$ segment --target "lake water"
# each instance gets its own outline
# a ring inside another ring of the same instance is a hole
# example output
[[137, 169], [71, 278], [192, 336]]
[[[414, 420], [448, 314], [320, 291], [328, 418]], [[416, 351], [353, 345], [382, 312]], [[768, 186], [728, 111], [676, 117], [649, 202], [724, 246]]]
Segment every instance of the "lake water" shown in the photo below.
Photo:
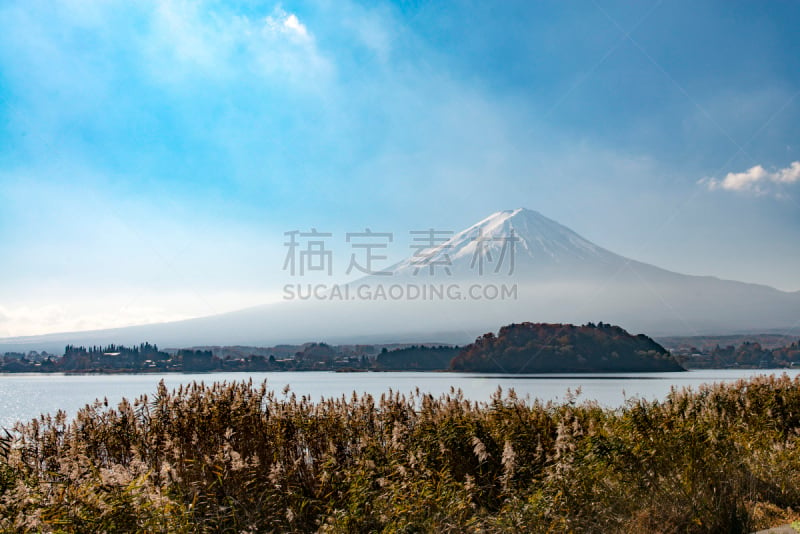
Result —
[[[568, 389], [574, 392], [580, 388], [581, 392], [579, 399], [594, 400], [607, 407], [621, 406], [626, 398], [639, 397], [650, 399], [664, 398], [672, 387], [695, 387], [704, 383], [733, 381], [762, 374], [780, 374], [785, 370], [696, 370], [683, 373], [562, 374], [556, 375], [500, 375], [408, 372], [382, 373], [345, 373], [323, 372], [172, 374], [106, 375], [0, 374], [0, 427], [11, 427], [17, 420], [29, 420], [43, 413], [54, 413], [61, 408], [71, 416], [84, 405], [98, 399], [107, 398], [110, 404], [116, 404], [124, 397], [132, 399], [146, 393], [152, 394], [162, 378], [169, 389], [193, 382], [245, 381], [250, 379], [259, 384], [265, 379], [270, 389], [280, 392], [287, 384], [296, 395], [307, 395], [314, 399], [368, 392], [376, 397], [390, 389], [404, 393], [411, 393], [416, 389], [436, 396], [449, 392], [451, 387], [460, 388], [468, 399], [485, 402], [499, 386], [506, 390], [513, 388], [520, 397], [545, 400], [563, 400]], [[784, 371], [793, 377], [800, 373], [800, 368]]]

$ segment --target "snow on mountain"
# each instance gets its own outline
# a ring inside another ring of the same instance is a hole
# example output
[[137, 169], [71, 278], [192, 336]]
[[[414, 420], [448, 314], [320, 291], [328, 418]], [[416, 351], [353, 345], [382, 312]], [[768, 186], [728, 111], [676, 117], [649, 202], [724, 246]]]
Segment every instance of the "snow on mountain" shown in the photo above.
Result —
[[[89, 332], [78, 332], [0, 340], [0, 351], [30, 348], [56, 350], [66, 343], [87, 344], [155, 342], [163, 346], [221, 345], [265, 345], [323, 340], [331, 342], [470, 342], [475, 336], [511, 322], [526, 321], [584, 323], [588, 321], [605, 321], [652, 335], [687, 335], [736, 333], [783, 329], [796, 331], [800, 321], [800, 293], [787, 293], [765, 286], [676, 273], [614, 254], [537, 212], [523, 208], [498, 212], [453, 235], [419, 235], [421, 245], [430, 237], [436, 242], [390, 268], [394, 276], [368, 276], [348, 286], [383, 284], [401, 286], [430, 284], [456, 285], [459, 292], [446, 298], [414, 298], [351, 300], [294, 300], [184, 321]], [[472, 298], [466, 291], [477, 282], [480, 287], [503, 284], [516, 287], [513, 299]], [[513, 238], [513, 274], [509, 268]], [[427, 274], [433, 269], [435, 280]]]
[[554, 273], [565, 273], [564, 269], [573, 269], [583, 273], [623, 266], [628, 260], [592, 243], [568, 228], [531, 209], [520, 208], [513, 210], [499, 211], [458, 233], [436, 246], [422, 250], [388, 269], [402, 277], [430, 275], [432, 270], [435, 276], [444, 272], [446, 267], [454, 276], [476, 276], [481, 269], [481, 275], [506, 274], [513, 271], [524, 275]]

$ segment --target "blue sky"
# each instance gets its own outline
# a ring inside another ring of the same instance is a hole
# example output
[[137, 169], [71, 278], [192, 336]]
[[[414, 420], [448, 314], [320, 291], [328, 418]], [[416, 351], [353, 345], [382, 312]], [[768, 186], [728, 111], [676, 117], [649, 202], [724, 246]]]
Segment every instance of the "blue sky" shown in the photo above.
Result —
[[800, 291], [800, 165], [800, 53], [800, 4], [793, 2], [400, 2], [117, 1], [29, 0], [0, 3], [0, 336], [133, 324], [212, 314], [274, 299], [283, 281], [283, 231], [313, 227], [338, 234], [367, 228], [399, 234], [427, 226], [458, 230], [498, 210], [523, 206], [540, 211], [612, 251], [680, 272], [713, 275]]

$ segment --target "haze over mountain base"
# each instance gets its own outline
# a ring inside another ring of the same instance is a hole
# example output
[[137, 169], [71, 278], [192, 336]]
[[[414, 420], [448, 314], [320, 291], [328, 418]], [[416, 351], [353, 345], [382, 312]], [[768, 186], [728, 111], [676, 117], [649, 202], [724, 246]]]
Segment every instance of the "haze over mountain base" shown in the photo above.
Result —
[[499, 325], [523, 321], [579, 324], [601, 321], [620, 325], [632, 332], [644, 332], [651, 336], [716, 334], [775, 331], [790, 333], [800, 325], [800, 292], [788, 293], [767, 286], [723, 280], [709, 276], [692, 276], [679, 274], [617, 255], [592, 243], [567, 228], [530, 209], [497, 212], [437, 246], [391, 267], [392, 276], [369, 276], [339, 288], [339, 297], [328, 292], [306, 300], [292, 300], [213, 316], [177, 322], [95, 331], [0, 339], [0, 350], [62, 349], [65, 344], [138, 343], [144, 339], [164, 346], [233, 345], [269, 345], [323, 340], [335, 343], [380, 342], [423, 342], [466, 343]]

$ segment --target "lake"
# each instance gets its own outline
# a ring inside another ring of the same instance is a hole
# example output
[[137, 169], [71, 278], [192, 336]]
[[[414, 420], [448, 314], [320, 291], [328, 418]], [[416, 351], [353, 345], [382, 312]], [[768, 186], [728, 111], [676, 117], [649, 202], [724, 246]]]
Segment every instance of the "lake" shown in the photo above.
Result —
[[503, 390], [514, 389], [520, 397], [545, 400], [563, 400], [568, 390], [581, 392], [579, 399], [594, 400], [607, 407], [617, 407], [633, 396], [651, 399], [665, 398], [672, 387], [695, 387], [704, 383], [733, 381], [762, 374], [786, 373], [793, 377], [800, 373], [800, 369], [784, 370], [695, 370], [683, 373], [625, 373], [603, 374], [515, 375], [401, 372], [385, 373], [345, 373], [323, 372], [169, 374], [100, 375], [26, 374], [0, 374], [0, 427], [11, 427], [17, 420], [29, 420], [43, 413], [54, 413], [61, 408], [72, 416], [84, 405], [98, 399], [107, 398], [110, 404], [116, 404], [124, 397], [132, 399], [146, 393], [152, 394], [162, 378], [169, 389], [193, 382], [245, 381], [251, 378], [256, 385], [266, 380], [269, 387], [279, 393], [287, 384], [297, 396], [307, 395], [314, 399], [368, 392], [376, 397], [390, 389], [404, 393], [411, 393], [416, 389], [436, 396], [449, 392], [451, 387], [460, 388], [467, 399], [484, 402], [501, 386]]

